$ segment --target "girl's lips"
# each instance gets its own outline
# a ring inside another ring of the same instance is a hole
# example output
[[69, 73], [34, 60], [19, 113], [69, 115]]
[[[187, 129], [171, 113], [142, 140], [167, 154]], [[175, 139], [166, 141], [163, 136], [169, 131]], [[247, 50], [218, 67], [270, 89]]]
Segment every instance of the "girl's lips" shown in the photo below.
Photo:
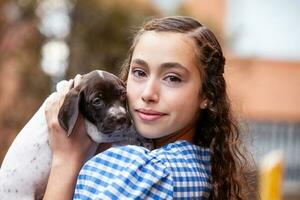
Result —
[[134, 111], [138, 112], [137, 113], [140, 119], [142, 119], [144, 121], [153, 121], [158, 119], [166, 115], [167, 114], [151, 110], [139, 109], [138, 109]]

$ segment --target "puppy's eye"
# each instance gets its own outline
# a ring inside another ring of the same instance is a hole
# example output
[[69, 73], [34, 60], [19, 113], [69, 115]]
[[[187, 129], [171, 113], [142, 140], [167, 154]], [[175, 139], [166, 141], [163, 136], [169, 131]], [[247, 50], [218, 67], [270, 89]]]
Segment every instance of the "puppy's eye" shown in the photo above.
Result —
[[122, 91], [121, 90], [120, 96], [121, 100], [126, 100], [126, 90]]
[[98, 106], [102, 104], [102, 99], [99, 97], [97, 97], [92, 100], [92, 104], [95, 106]]

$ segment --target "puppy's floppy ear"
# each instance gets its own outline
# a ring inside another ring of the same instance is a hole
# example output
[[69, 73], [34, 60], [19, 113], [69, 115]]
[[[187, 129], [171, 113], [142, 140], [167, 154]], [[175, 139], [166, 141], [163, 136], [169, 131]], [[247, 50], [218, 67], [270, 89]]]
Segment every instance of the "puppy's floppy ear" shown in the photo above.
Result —
[[59, 111], [58, 118], [59, 124], [67, 131], [67, 135], [70, 136], [71, 135], [78, 120], [79, 114], [79, 112], [80, 102], [83, 95], [83, 91], [79, 91], [78, 89], [74, 88], [70, 90], [70, 91], [66, 96], [62, 106], [61, 107]]

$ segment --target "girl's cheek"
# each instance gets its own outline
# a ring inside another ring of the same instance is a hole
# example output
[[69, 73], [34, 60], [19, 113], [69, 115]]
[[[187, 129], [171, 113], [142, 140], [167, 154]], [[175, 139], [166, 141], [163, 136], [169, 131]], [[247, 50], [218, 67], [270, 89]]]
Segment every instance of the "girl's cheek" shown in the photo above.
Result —
[[138, 85], [131, 82], [128, 82], [127, 85], [127, 95], [128, 101], [130, 101], [129, 103], [132, 101], [137, 94], [139, 89], [139, 86]]

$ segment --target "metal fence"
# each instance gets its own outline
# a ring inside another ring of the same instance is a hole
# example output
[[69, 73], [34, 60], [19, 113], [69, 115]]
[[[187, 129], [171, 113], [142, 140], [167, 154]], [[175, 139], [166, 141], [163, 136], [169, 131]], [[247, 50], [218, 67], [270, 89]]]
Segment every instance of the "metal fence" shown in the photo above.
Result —
[[250, 121], [248, 122], [241, 122], [242, 126], [246, 132], [250, 133], [250, 140], [249, 149], [253, 156], [256, 163], [259, 163], [261, 158], [266, 154], [272, 150], [280, 150], [283, 152], [285, 164], [284, 182], [300, 182], [300, 123], [288, 123], [280, 122], [282, 123], [266, 122], [260, 122]]

